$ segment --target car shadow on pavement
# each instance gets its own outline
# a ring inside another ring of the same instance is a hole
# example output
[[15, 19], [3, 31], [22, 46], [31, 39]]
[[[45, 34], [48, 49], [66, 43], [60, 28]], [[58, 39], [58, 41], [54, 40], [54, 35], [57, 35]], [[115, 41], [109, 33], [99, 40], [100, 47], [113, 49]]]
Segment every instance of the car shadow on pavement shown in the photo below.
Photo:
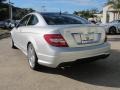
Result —
[[106, 59], [101, 60], [94, 62], [88, 63], [76, 62], [69, 66], [61, 69], [54, 69], [45, 67], [41, 68], [38, 69], [39, 72], [54, 74], [58, 74], [66, 77], [69, 78], [82, 82], [94, 85], [100, 86], [113, 87], [120, 88], [120, 52], [116, 50], [112, 50], [112, 53], [110, 57]]

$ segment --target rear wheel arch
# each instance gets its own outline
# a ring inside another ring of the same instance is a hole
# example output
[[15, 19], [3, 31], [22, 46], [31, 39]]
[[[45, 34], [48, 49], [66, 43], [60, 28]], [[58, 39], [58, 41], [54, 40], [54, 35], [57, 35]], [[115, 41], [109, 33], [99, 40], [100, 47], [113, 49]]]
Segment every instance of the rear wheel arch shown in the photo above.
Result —
[[37, 46], [36, 42], [32, 37], [28, 37], [27, 41], [26, 45], [27, 43], [26, 47], [27, 46], [26, 48], [28, 49], [28, 45], [31, 44], [32, 44], [36, 52], [37, 48]]
[[[27, 51], [30, 44], [33, 46], [33, 47], [35, 51], [36, 57], [37, 55], [36, 50], [32, 42], [29, 41], [27, 45]], [[38, 58], [38, 57], [37, 56], [37, 58]]]
[[[31, 42], [28, 42], [27, 49], [27, 55], [29, 64], [31, 69], [36, 70], [37, 70], [37, 69], [39, 66], [38, 62], [38, 58], [33, 45]], [[33, 48], [33, 52], [35, 53], [31, 54], [30, 55], [30, 50], [31, 46]], [[31, 57], [33, 57], [34, 56], [33, 60]], [[32, 60], [32, 61], [31, 62], [31, 60]]]
[[30, 40], [27, 44], [27, 48], [28, 50], [28, 46], [31, 44], [32, 44], [36, 52], [36, 50], [34, 45]]
[[28, 49], [29, 44], [33, 44], [29, 41], [27, 44], [27, 51]]
[[117, 33], [117, 28], [115, 26], [111, 26], [109, 29], [109, 33], [112, 33], [110, 34], [115, 33], [113, 34]]
[[113, 28], [117, 28], [114, 26], [112, 26], [108, 29]]

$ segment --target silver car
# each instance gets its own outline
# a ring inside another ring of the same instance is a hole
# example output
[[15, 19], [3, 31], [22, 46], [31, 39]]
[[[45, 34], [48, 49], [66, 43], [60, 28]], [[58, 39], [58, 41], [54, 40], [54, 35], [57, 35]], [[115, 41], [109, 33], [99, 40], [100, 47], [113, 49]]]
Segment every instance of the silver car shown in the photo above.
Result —
[[120, 33], [120, 20], [115, 20], [109, 23], [105, 24], [106, 29], [106, 33], [111, 34], [116, 34]]
[[100, 59], [108, 57], [110, 53], [110, 45], [107, 41], [106, 35], [105, 32], [104, 27], [100, 26], [93, 25], [88, 23], [86, 20], [76, 16], [68, 14], [56, 13], [31, 13], [27, 15], [20, 21], [20, 22], [11, 32], [11, 36], [12, 48], [18, 48], [26, 55], [27, 55], [30, 67], [35, 70], [40, 65], [38, 64], [42, 65], [55, 68], [63, 64], [63, 63], [70, 62], [87, 58], [96, 57], [100, 57], [97, 59]]

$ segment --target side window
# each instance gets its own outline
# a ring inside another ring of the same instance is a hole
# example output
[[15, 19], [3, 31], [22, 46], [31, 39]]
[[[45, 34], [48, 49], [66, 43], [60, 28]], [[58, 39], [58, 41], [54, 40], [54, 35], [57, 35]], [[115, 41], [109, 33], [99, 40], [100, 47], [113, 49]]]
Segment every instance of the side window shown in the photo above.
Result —
[[32, 15], [28, 23], [28, 27], [30, 25], [36, 25], [38, 22], [38, 18], [34, 15]]
[[31, 17], [31, 15], [27, 15], [29, 16], [24, 17], [20, 22], [18, 25], [18, 27], [22, 26], [26, 26], [30, 17]]

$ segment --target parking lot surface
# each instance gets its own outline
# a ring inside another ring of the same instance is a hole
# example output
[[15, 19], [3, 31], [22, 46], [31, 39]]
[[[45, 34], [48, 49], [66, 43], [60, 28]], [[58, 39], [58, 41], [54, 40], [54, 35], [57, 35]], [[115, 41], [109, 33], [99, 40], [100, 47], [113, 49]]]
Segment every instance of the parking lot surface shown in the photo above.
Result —
[[120, 90], [120, 40], [119, 36], [109, 36], [109, 41], [111, 44], [111, 48], [112, 48], [111, 52], [111, 56], [109, 58], [90, 63], [84, 63], [78, 62], [80, 63], [75, 63], [72, 65], [63, 69], [54, 69], [42, 67], [37, 70], [39, 71], [34, 71], [30, 69], [28, 63], [27, 58], [20, 50], [16, 49], [15, 50], [11, 49], [10, 44], [10, 40], [9, 38], [0, 40], [0, 90]]

